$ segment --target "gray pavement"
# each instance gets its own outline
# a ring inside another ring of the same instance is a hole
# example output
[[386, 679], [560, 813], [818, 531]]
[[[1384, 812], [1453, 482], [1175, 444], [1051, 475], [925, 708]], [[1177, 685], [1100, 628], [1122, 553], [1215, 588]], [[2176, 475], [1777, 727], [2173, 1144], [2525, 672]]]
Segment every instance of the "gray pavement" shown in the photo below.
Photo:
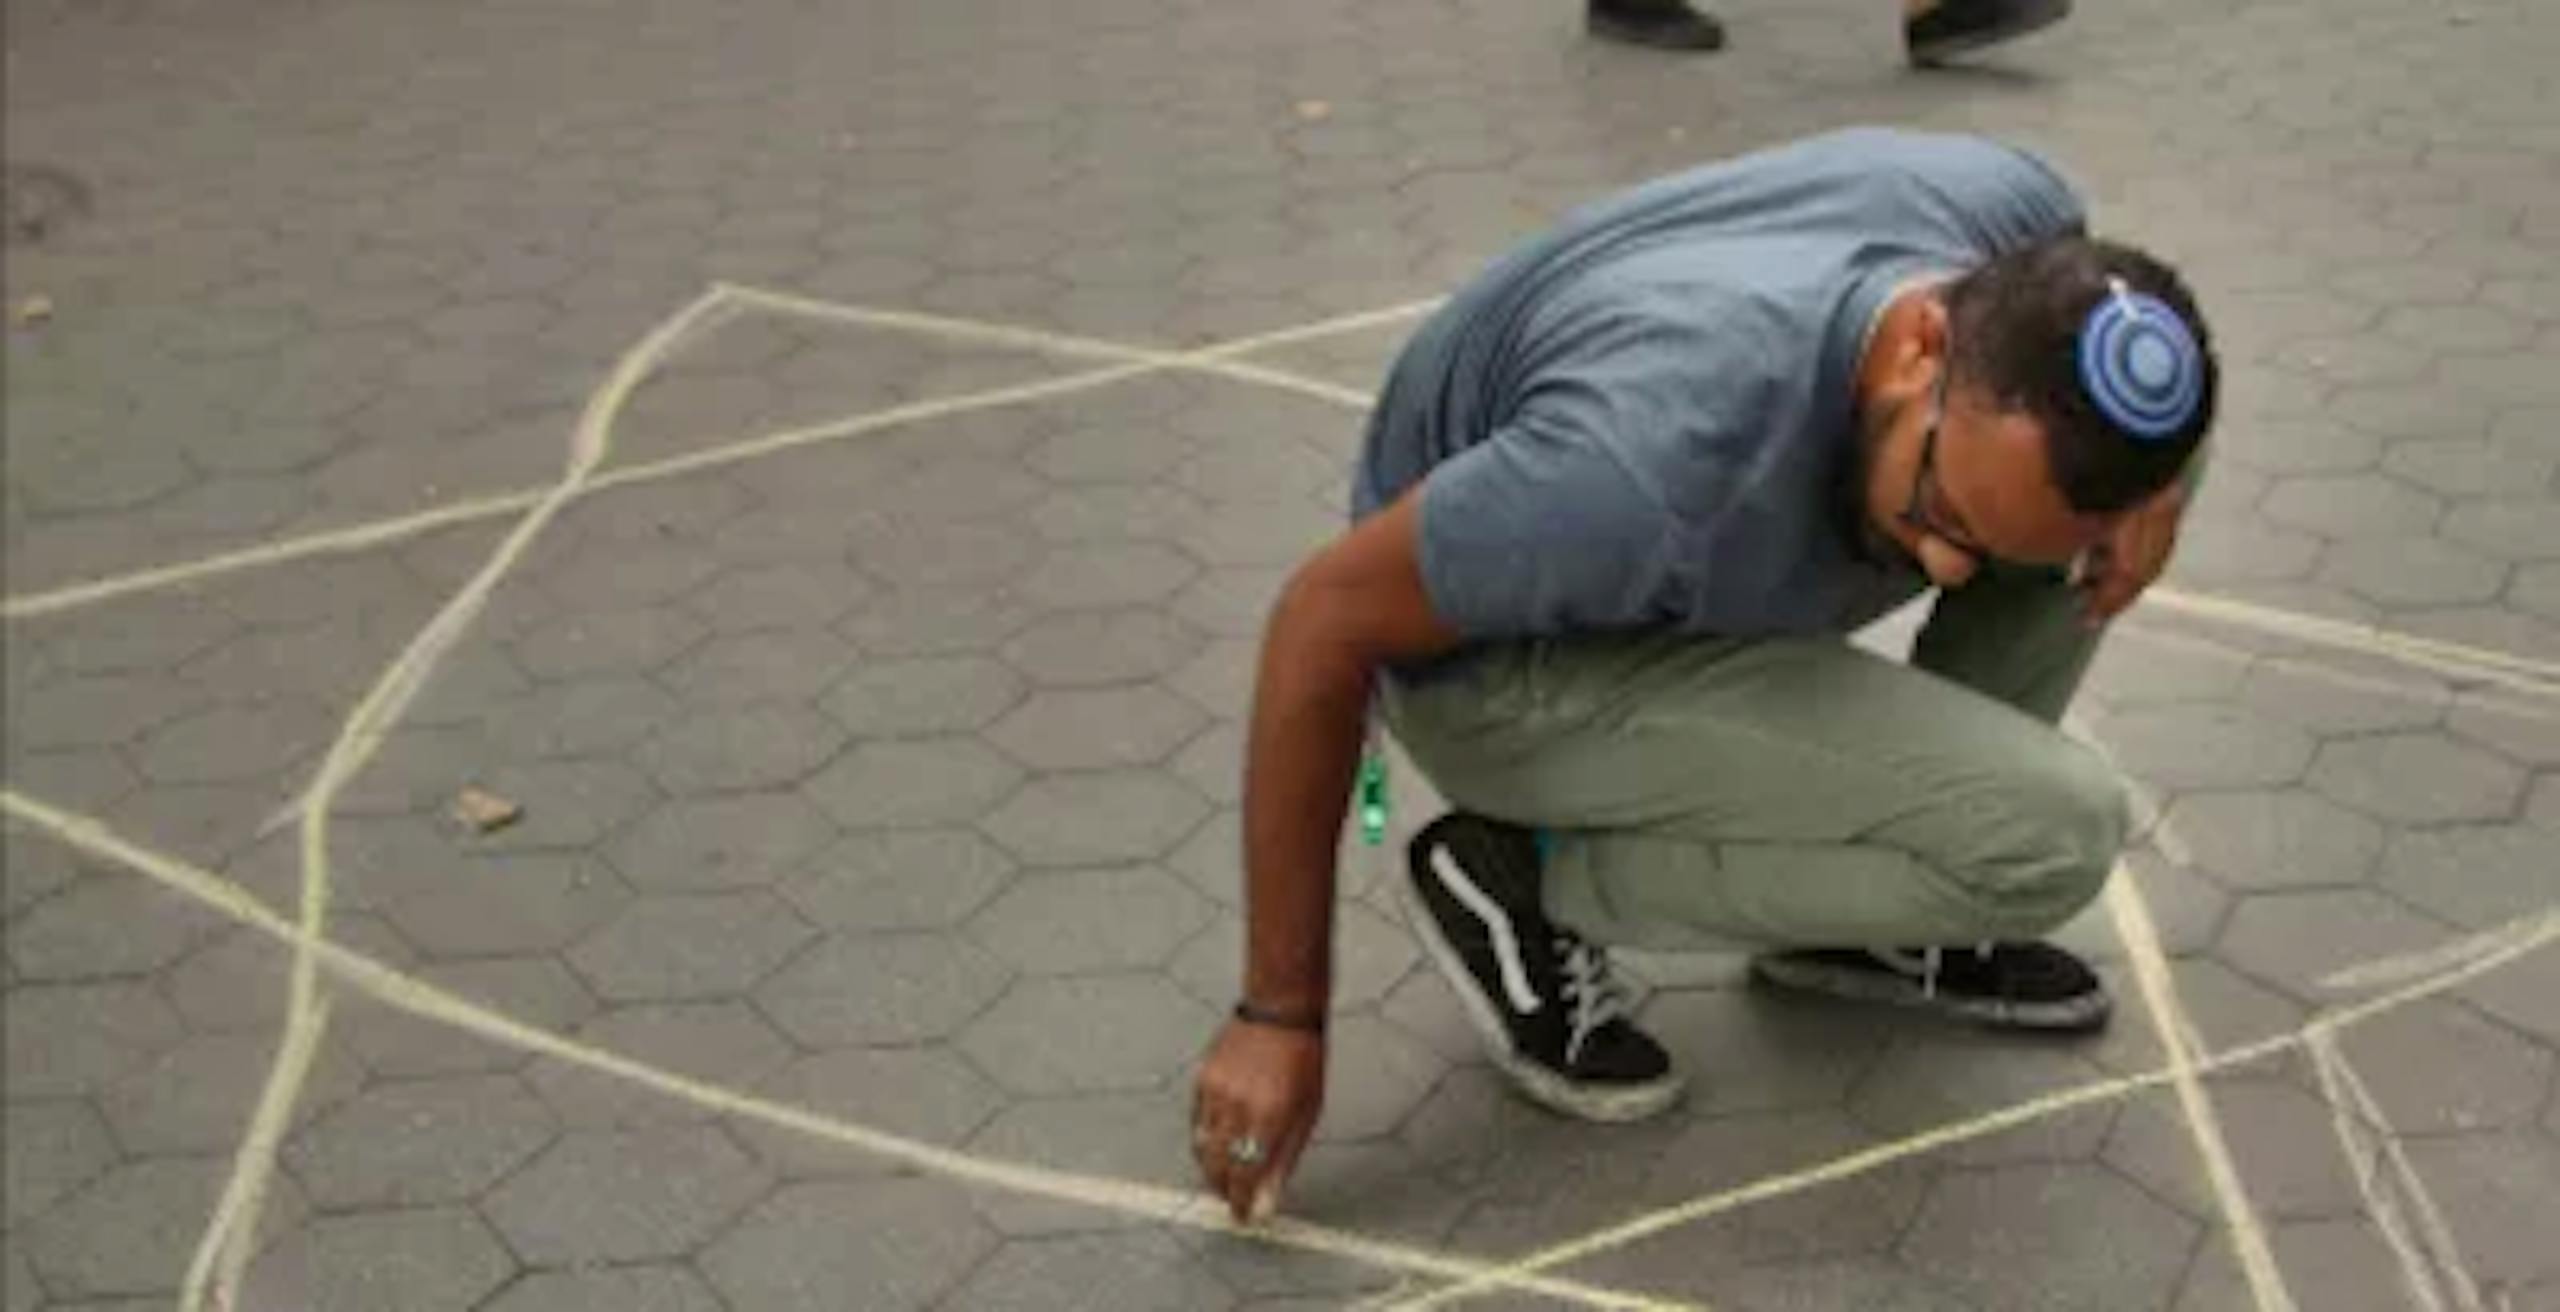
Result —
[[[2153, 1013], [2107, 907], [2067, 932], [2109, 965], [2127, 1005], [2101, 1040], [2031, 1045], [1751, 994], [1726, 958], [1641, 957], [1647, 1016], [1698, 1080], [1665, 1123], [1617, 1130], [1558, 1123], [1509, 1097], [1404, 931], [1372, 852], [1350, 848], [1330, 1111], [1292, 1210], [1316, 1225], [1487, 1261], [2169, 1061], [2164, 1032], [2227, 1050], [2412, 986], [2430, 991], [2336, 1032], [2342, 1066], [2296, 1046], [2082, 1103], [1613, 1247], [1556, 1275], [1725, 1309], [2255, 1309], [2560, 1308], [2560, 946], [2440, 988], [2466, 937], [2560, 909], [2560, 12], [2533, 0], [2104, 3], [1968, 72], [1908, 73], [1881, 2], [1733, 3], [1734, 50], [1692, 61], [1585, 44], [1569, 3], [648, 3], [9, 3], [6, 156], [85, 183], [12, 196], [50, 221], [7, 251], [5, 576], [14, 607], [75, 584], [532, 489], [443, 526], [12, 618], [5, 627], [7, 785], [295, 909], [297, 836], [273, 828], [365, 690], [561, 472], [576, 413], [622, 353], [715, 281], [1161, 347], [1200, 346], [1432, 297], [1567, 204], [1702, 157], [1844, 122], [1988, 129], [2049, 150], [2095, 196], [2100, 225], [2163, 248], [2195, 277], [2230, 361], [2225, 448], [2165, 598], [2120, 627], [2078, 715], [2140, 785], [2147, 837], [2128, 860], [2183, 1015]], [[596, 1049], [983, 1160], [1184, 1188], [1187, 1073], [1236, 975], [1236, 759], [1261, 609], [1291, 561], [1334, 526], [1357, 412], [1302, 390], [1168, 371], [742, 458], [740, 439], [1096, 368], [1010, 344], [746, 308], [688, 343], [628, 399], [596, 490], [537, 538], [335, 808], [330, 935], [398, 971]], [[1432, 1279], [912, 1167], [338, 993], [268, 1191], [242, 1307], [296, 1309], [1330, 1308]], [[14, 822], [5, 845], [5, 1312], [169, 1306], [225, 1182], [285, 1024], [289, 951], [256, 930]], [[1357, 392], [1374, 383], [1403, 322], [1294, 340], [1249, 358]], [[444, 816], [465, 783], [522, 803], [520, 823], [483, 836]], [[1429, 805], [1405, 771], [1400, 827]]]

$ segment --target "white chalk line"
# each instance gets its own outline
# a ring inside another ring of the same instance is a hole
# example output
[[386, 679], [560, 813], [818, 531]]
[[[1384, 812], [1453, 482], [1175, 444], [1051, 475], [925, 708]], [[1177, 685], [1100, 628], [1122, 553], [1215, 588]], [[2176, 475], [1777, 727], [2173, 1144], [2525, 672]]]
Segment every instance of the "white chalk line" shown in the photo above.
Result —
[[2156, 923], [2130, 866], [2118, 865], [2104, 894], [2154, 1031], [2162, 1044], [2183, 1118], [2216, 1197], [2256, 1307], [2262, 1312], [2294, 1312], [2296, 1306], [2228, 1143], [2217, 1108], [2198, 1074], [2197, 1059], [2202, 1045], [2190, 1045], [2193, 1021], [2179, 999]]
[[[977, 411], [1061, 397], [1159, 373], [1186, 372], [1280, 386], [1344, 406], [1368, 404], [1366, 395], [1303, 376], [1230, 362], [1229, 357], [1392, 323], [1428, 312], [1436, 300], [1386, 307], [1171, 353], [1123, 344], [855, 306], [831, 307], [846, 322], [906, 319], [915, 330], [1024, 346], [1043, 342], [1052, 354], [1119, 360], [1115, 365], [1028, 383], [923, 400], [820, 423], [794, 427], [605, 472], [588, 484], [590, 494], [743, 462], [791, 449]], [[548, 489], [528, 488], [483, 495], [438, 507], [0, 600], [0, 620], [35, 618], [254, 569], [381, 547], [441, 529], [529, 510]], [[810, 317], [829, 303], [730, 287], [732, 297], [750, 299], [772, 311]]]
[[[1217, 354], [1251, 349], [1317, 333], [1316, 328], [1344, 331], [1367, 324], [1335, 321], [1186, 353], [1172, 354], [1088, 339], [1069, 338], [1028, 329], [1007, 328], [893, 311], [876, 311], [745, 289], [717, 288], [699, 304], [707, 306], [732, 297], [778, 312], [985, 340], [1124, 360], [1125, 366], [1077, 376], [893, 409], [807, 429], [791, 430], [727, 447], [625, 471], [618, 478], [592, 480], [599, 486], [667, 476], [881, 427], [984, 406], [1011, 403], [1095, 387], [1161, 369], [1190, 369], [1294, 390], [1343, 406], [1366, 406], [1371, 399], [1364, 394], [1280, 371], [1215, 364]], [[2334, 645], [2401, 647], [2424, 657], [2410, 662], [2437, 667], [2487, 657], [2493, 670], [2517, 661], [2531, 667], [2536, 664], [2499, 653], [2486, 653], [2368, 628], [2361, 629], [2222, 599], [2175, 596], [2173, 600], [2221, 618], [2243, 623], [2274, 616], [2276, 631], [2331, 638]], [[544, 506], [528, 522], [545, 520], [576, 493], [578, 480], [572, 478], [536, 506]], [[343, 531], [336, 539], [369, 543], [404, 535], [381, 524]], [[524, 493], [481, 500], [469, 513], [473, 519], [523, 504]], [[306, 875], [312, 871], [310, 849], [309, 834], [325, 831], [325, 806], [306, 807]], [[66, 607], [59, 593], [49, 597], [26, 600], [10, 613], [31, 613]], [[1372, 322], [1390, 322], [1415, 312], [1409, 306], [1357, 317]], [[413, 652], [449, 649], [451, 639], [430, 643], [437, 629], [432, 623]], [[492, 583], [518, 552], [503, 552], [482, 578]], [[410, 524], [433, 517], [438, 524], [454, 522], [448, 509], [410, 518]], [[466, 618], [470, 607], [459, 598], [446, 614]], [[414, 681], [423, 678], [431, 659], [413, 664]], [[396, 682], [397, 666], [385, 679], [386, 688]], [[325, 893], [325, 874], [317, 885]], [[520, 546], [529, 536], [511, 540]], [[286, 1050], [294, 1049], [289, 1032]], [[2385, 653], [2403, 657], [2403, 650]], [[170, 571], [154, 571], [164, 578]], [[450, 631], [458, 637], [459, 624]]]
[[[2159, 628], [2146, 623], [2120, 624], [2113, 633], [2142, 642], [2223, 658], [2248, 670], [2259, 669], [2397, 700], [2421, 703], [2442, 702], [2444, 710], [2473, 709], [2500, 717], [2551, 722], [2560, 720], [2560, 686], [2535, 691], [2554, 698], [2546, 702], [2467, 687], [2461, 679], [2449, 676], [2440, 681], [2422, 682], [2344, 670], [2293, 655], [2261, 651], [2201, 634]], [[2470, 682], [2497, 683], [2476, 673]]]
[[[733, 291], [718, 287], [663, 323], [618, 362], [607, 382], [592, 395], [572, 436], [570, 466], [477, 572], [419, 632], [349, 716], [302, 805], [302, 915], [292, 937], [296, 957], [284, 1041], [223, 1197], [208, 1227], [182, 1295], [182, 1312], [197, 1312], [209, 1299], [216, 1308], [231, 1308], [255, 1246], [255, 1223], [280, 1142], [324, 1029], [329, 999], [316, 988], [317, 945], [325, 941], [325, 910], [331, 884], [326, 829], [335, 795], [372, 757], [440, 661], [459, 641], [493, 589], [538, 538], [542, 529], [584, 489], [610, 451], [611, 425], [629, 396], [682, 340], [738, 299]], [[1311, 1230], [1340, 1255], [1394, 1256], [1377, 1241]], [[1661, 1300], [1629, 1299], [1610, 1293], [1605, 1306], [1667, 1306]], [[1586, 1302], [1573, 1282], [1553, 1282], [1544, 1292], [1564, 1292]], [[772, 444], [809, 440], [786, 432], [756, 449], [780, 449]], [[216, 1252], [222, 1255], [219, 1275], [206, 1274]], [[1175, 1194], [1183, 1208], [1198, 1208], [1198, 1199]], [[1166, 362], [1152, 358], [1130, 363], [1154, 367]], [[1302, 1222], [1287, 1221], [1283, 1229], [1307, 1229]], [[901, 408], [902, 415], [931, 405]]]
[[[1438, 307], [1439, 297], [1333, 318], [1177, 353], [1028, 327], [835, 302], [738, 285], [717, 284], [737, 300], [782, 314], [890, 328], [1067, 356], [1121, 360], [1122, 364], [1035, 384], [967, 394], [775, 434], [618, 471], [592, 481], [594, 491], [649, 481], [906, 423], [1077, 392], [1163, 371], [1198, 373], [1289, 390], [1347, 408], [1366, 409], [1375, 396], [1287, 370], [1231, 363], [1232, 356], [1411, 319]], [[309, 557], [366, 549], [441, 528], [522, 510], [540, 500], [540, 490], [519, 489], [411, 514], [0, 600], [0, 620], [32, 617]], [[2145, 592], [2145, 604], [2507, 686], [2536, 695], [2560, 697], [2560, 663], [2156, 585]]]
[[[1840, 1180], [2067, 1111], [2174, 1083], [2175, 1069], [2167, 1067], [2063, 1090], [1818, 1165], [1652, 1211], [1531, 1254], [1492, 1272], [1450, 1285], [1400, 1306], [1399, 1312], [1414, 1312], [1497, 1287], [1505, 1277], [1543, 1272], [1601, 1254], [1673, 1228]], [[2299, 1028], [2199, 1057], [2192, 1068], [2200, 1076], [2253, 1063], [2275, 1054], [2306, 1046], [2319, 1035], [2338, 1033], [2377, 1016], [2460, 986], [2560, 939], [2560, 907], [2518, 919], [2513, 936], [2455, 968], [2321, 1015]]]
[[[676, 1073], [547, 1031], [448, 992], [326, 938], [311, 938], [244, 888], [221, 876], [127, 839], [105, 824], [0, 786], [0, 811], [89, 856], [125, 867], [283, 944], [306, 945], [323, 967], [386, 1005], [508, 1046], [622, 1079], [704, 1108], [831, 1141], [956, 1180], [1213, 1232], [1243, 1235], [1460, 1283], [1441, 1287], [1422, 1306], [1496, 1288], [1520, 1289], [1598, 1307], [1660, 1308], [1694, 1306], [1545, 1275], [1546, 1268], [1586, 1258], [1667, 1229], [1842, 1179], [2068, 1111], [2170, 1084], [2177, 1076], [2168, 1066], [2060, 1091], [1818, 1165], [1685, 1202], [1511, 1263], [1495, 1265], [1281, 1218], [1248, 1228], [1233, 1224], [1218, 1198], [1108, 1177], [1074, 1173], [950, 1150]], [[2193, 1065], [2199, 1075], [2253, 1064], [2469, 982], [2560, 940], [2560, 908], [2517, 919], [2496, 943], [2455, 968], [2315, 1018], [2300, 1028], [2201, 1056]]]
[[2450, 1288], [2457, 1312], [2482, 1312], [2483, 1306], [2478, 1286], [2464, 1263], [2451, 1227], [2431, 1191], [2407, 1155], [2405, 1141], [2387, 1117], [2379, 1100], [2333, 1036], [2326, 1043], [2337, 1076], [2354, 1098], [2364, 1119], [2376, 1134], [2386, 1159], [2392, 1166], [2402, 1192], [2415, 1204], [2427, 1249], [2432, 1254], [2436, 1270]]
[[[1035, 1196], [1203, 1231], [1255, 1238], [1377, 1266], [1445, 1279], [1495, 1275], [1492, 1264], [1282, 1217], [1247, 1227], [1230, 1221], [1223, 1198], [1104, 1176], [1070, 1172], [948, 1149], [664, 1069], [536, 1027], [437, 987], [327, 938], [310, 936], [244, 888], [212, 872], [134, 842], [93, 817], [78, 815], [0, 786], [0, 811], [91, 857], [129, 869], [283, 944], [309, 951], [322, 967], [359, 991], [395, 1009], [459, 1029], [498, 1044], [576, 1065], [706, 1109], [826, 1140], [962, 1183]], [[1695, 1303], [1634, 1293], [1570, 1279], [1534, 1276], [1493, 1278], [1490, 1283], [1590, 1307], [1649, 1310], [1700, 1309]]]
[[332, 879], [328, 848], [329, 811], [338, 793], [369, 762], [444, 656], [460, 641], [498, 583], [578, 493], [610, 451], [612, 424], [634, 389], [686, 338], [715, 322], [729, 305], [728, 294], [716, 288], [666, 319], [623, 355], [584, 407], [571, 434], [564, 474], [390, 664], [343, 722], [301, 806], [300, 936], [295, 942], [283, 1038], [229, 1181], [198, 1245], [182, 1290], [180, 1312], [200, 1312], [209, 1297], [217, 1308], [233, 1308], [255, 1246], [256, 1228], [278, 1148], [311, 1068], [329, 1015], [311, 945], [325, 936]]

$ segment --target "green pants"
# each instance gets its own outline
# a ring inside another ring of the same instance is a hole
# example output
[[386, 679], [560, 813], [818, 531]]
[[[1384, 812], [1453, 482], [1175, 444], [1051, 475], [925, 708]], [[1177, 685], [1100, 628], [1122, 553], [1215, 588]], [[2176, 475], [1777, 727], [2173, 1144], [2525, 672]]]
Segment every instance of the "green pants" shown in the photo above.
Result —
[[1544, 896], [1550, 916], [1599, 942], [1662, 949], [1747, 945], [1910, 946], [2035, 936], [2055, 928], [2098, 894], [2126, 837], [2125, 793], [2109, 765], [2054, 727], [2097, 647], [2072, 591], [2047, 571], [1989, 574], [1937, 598], [1907, 666], [1833, 638], [1727, 640], [1653, 634], [1505, 643], [1469, 653], [1427, 680], [1385, 680], [1384, 715], [1406, 752], [1454, 806], [1546, 830], [1551, 841]]

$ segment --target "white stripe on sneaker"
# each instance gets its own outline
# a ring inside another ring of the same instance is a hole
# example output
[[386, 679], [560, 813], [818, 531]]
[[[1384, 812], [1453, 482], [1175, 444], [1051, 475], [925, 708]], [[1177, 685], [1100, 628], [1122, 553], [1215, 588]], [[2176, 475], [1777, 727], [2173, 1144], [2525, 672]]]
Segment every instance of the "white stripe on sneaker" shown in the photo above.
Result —
[[1429, 864], [1445, 890], [1483, 923], [1493, 945], [1504, 989], [1512, 1009], [1524, 1016], [1536, 1014], [1543, 1004], [1528, 981], [1517, 937], [1508, 914], [1467, 875], [1444, 845], [1433, 848]]

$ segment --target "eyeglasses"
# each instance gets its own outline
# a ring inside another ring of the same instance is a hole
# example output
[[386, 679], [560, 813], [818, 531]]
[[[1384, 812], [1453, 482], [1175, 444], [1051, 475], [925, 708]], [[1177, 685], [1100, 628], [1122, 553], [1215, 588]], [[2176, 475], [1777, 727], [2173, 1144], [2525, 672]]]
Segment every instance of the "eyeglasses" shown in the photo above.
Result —
[[1970, 532], [1951, 519], [1943, 489], [1936, 478], [1935, 453], [1944, 414], [1948, 382], [1944, 369], [1939, 376], [1914, 478], [1901, 518], [1907, 526], [1939, 540], [1972, 559], [1978, 567], [1992, 559], [1991, 553], [1973, 538]]

